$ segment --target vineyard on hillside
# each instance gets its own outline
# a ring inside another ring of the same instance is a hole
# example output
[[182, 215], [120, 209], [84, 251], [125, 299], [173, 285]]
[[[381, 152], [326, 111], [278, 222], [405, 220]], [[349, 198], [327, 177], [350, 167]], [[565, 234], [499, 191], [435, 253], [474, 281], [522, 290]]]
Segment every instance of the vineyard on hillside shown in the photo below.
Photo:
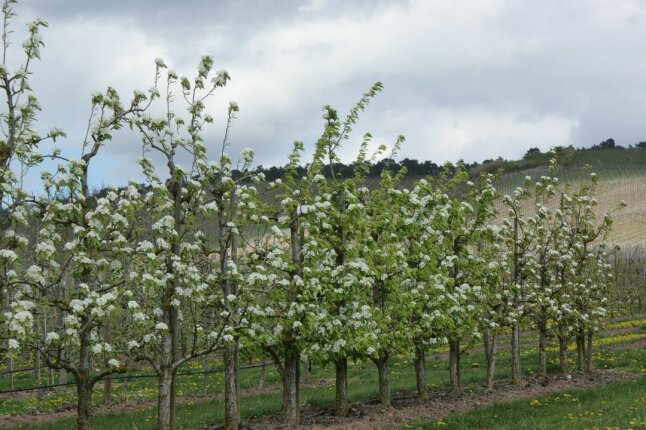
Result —
[[[593, 172], [599, 177], [599, 185], [597, 191], [597, 199], [599, 203], [597, 210], [598, 217], [616, 209], [621, 201], [630, 202], [627, 206], [613, 214], [613, 227], [609, 239], [610, 243], [629, 248], [646, 246], [646, 200], [644, 195], [646, 188], [646, 151], [640, 150], [616, 150], [580, 150], [574, 151], [572, 159], [567, 165], [559, 167], [556, 174], [563, 182], [574, 184], [586, 179], [587, 174]], [[495, 185], [504, 194], [520, 184], [527, 175], [535, 177], [547, 174], [549, 169], [545, 166], [505, 173]]]

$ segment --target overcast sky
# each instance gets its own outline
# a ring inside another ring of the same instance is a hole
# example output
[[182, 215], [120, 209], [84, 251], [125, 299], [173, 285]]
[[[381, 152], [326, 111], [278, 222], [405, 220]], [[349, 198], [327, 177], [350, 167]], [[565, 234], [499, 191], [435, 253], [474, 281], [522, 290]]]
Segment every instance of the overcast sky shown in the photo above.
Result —
[[[231, 99], [241, 106], [232, 134], [232, 154], [248, 146], [256, 152], [259, 165], [284, 164], [293, 140], [302, 140], [310, 149], [321, 130], [321, 107], [327, 103], [345, 112], [375, 80], [383, 82], [384, 90], [370, 106], [356, 129], [359, 134], [369, 130], [378, 143], [392, 144], [400, 133], [408, 138], [400, 156], [438, 162], [521, 157], [529, 147], [548, 148], [555, 145], [590, 146], [610, 137], [623, 146], [646, 139], [646, 1], [544, 0], [539, 1], [457, 0], [435, 1], [314, 0], [306, 1], [224, 0], [136, 0], [21, 0], [12, 26], [19, 31], [27, 20], [43, 16], [51, 26], [42, 32], [46, 44], [32, 82], [43, 108], [40, 121], [44, 128], [56, 125], [69, 133], [64, 145], [70, 155], [78, 154], [89, 109], [89, 94], [112, 85], [126, 96], [135, 88], [146, 89], [151, 86], [155, 57], [162, 57], [177, 74], [191, 76], [202, 54], [213, 55], [216, 69], [227, 68], [232, 78], [227, 88], [218, 92], [209, 105], [217, 124], [206, 133], [213, 148], [220, 146], [226, 107]], [[112, 182], [138, 176], [135, 161], [141, 150], [135, 135], [123, 135], [105, 147], [95, 181]], [[349, 143], [344, 152], [348, 160], [357, 147]]]

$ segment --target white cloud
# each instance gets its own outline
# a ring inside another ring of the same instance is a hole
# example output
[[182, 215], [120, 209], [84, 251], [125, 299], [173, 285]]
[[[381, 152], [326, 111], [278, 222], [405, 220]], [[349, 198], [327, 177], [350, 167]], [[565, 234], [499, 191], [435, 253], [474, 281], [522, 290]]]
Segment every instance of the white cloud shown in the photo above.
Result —
[[[636, 0], [563, 2], [552, 0], [531, 3], [499, 0], [467, 1], [360, 1], [317, 0], [267, 5], [261, 1], [198, 3], [191, 8], [179, 8], [172, 2], [112, 2], [110, 8], [73, 0], [62, 1], [54, 8], [36, 0], [24, 2], [29, 8], [26, 15], [52, 14], [51, 27], [43, 33], [47, 44], [34, 83], [45, 112], [41, 116], [46, 127], [57, 124], [70, 132], [69, 147], [77, 145], [85, 124], [89, 93], [113, 85], [123, 92], [150, 86], [153, 58], [161, 56], [180, 74], [191, 73], [202, 54], [214, 54], [216, 66], [230, 70], [233, 81], [209, 103], [216, 119], [216, 127], [207, 132], [207, 141], [219, 145], [228, 100], [238, 101], [241, 111], [231, 134], [234, 153], [247, 146], [254, 149], [263, 165], [283, 164], [295, 138], [311, 146], [321, 130], [321, 106], [330, 103], [344, 113], [374, 81], [382, 80], [386, 89], [368, 109], [356, 130], [356, 138], [369, 129], [377, 142], [392, 143], [400, 132], [408, 137], [402, 156], [437, 161], [464, 159], [474, 161], [500, 156], [511, 158], [521, 156], [531, 145], [544, 149], [552, 145], [589, 146], [610, 137], [625, 145], [645, 139], [646, 99], [638, 96], [646, 91], [646, 63], [642, 44], [646, 37], [646, 3]], [[137, 147], [135, 138], [112, 143], [100, 160], [107, 165], [119, 165], [122, 173], [136, 168], [128, 160]], [[355, 154], [351, 144], [344, 151], [347, 160]]]
[[568, 145], [576, 125], [576, 119], [552, 115], [540, 116], [521, 116], [515, 111], [494, 111], [481, 107], [471, 107], [456, 109], [450, 109], [434, 106], [424, 109], [420, 109], [413, 112], [385, 112], [380, 122], [385, 129], [392, 131], [404, 128], [411, 123], [415, 124], [414, 133], [408, 135], [402, 151], [402, 157], [415, 158], [419, 160], [431, 160], [439, 164], [447, 160], [455, 161], [461, 159], [471, 162], [502, 156], [506, 158], [520, 158], [529, 147], [538, 147], [542, 150], [546, 150], [553, 146]]

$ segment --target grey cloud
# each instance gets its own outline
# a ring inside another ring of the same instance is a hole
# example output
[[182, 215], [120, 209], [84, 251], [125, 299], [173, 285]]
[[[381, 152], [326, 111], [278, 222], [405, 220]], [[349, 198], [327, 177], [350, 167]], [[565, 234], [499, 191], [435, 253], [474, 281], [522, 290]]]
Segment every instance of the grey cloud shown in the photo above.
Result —
[[[439, 162], [461, 158], [473, 161], [499, 156], [518, 157], [530, 146], [568, 145], [589, 146], [610, 137], [625, 145], [646, 139], [643, 119], [646, 115], [646, 50], [642, 41], [646, 40], [646, 4], [639, 1], [607, 2], [598, 0], [523, 2], [512, 0], [465, 1], [357, 1], [325, 0], [270, 2], [259, 0], [233, 1], [127, 1], [31, 0], [17, 6], [27, 16], [45, 16], [52, 25], [44, 34], [47, 45], [33, 81], [43, 107], [42, 123], [64, 127], [71, 137], [67, 144], [71, 151], [78, 144], [87, 115], [89, 93], [113, 85], [123, 92], [150, 86], [153, 59], [160, 55], [180, 74], [190, 74], [202, 54], [213, 54], [217, 67], [227, 67], [234, 79], [210, 104], [218, 126], [206, 132], [208, 141], [219, 145], [227, 101], [238, 100], [241, 110], [232, 135], [232, 153], [249, 146], [256, 151], [259, 164], [283, 164], [294, 139], [302, 140], [311, 147], [321, 129], [321, 106], [329, 103], [344, 111], [376, 80], [382, 80], [386, 88], [364, 115], [355, 134], [371, 131], [380, 143], [391, 143], [400, 132], [409, 138], [401, 155]], [[120, 166], [120, 172], [136, 174], [134, 159], [139, 153], [136, 137], [130, 135], [107, 147], [101, 163]]]

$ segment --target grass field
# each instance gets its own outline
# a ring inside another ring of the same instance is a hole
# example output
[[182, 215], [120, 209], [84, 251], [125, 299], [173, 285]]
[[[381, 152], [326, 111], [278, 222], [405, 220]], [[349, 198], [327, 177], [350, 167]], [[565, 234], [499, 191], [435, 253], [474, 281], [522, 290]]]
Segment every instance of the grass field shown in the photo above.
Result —
[[[595, 367], [622, 370], [646, 375], [646, 348], [630, 347], [646, 339], [646, 318], [642, 317], [609, 324], [607, 333], [596, 341], [597, 351], [594, 355]], [[139, 406], [99, 415], [95, 423], [95, 429], [154, 429], [156, 412], [153, 403], [155, 392], [154, 380], [140, 380], [129, 385], [130, 399], [142, 402]], [[185, 398], [179, 406], [177, 413], [177, 429], [195, 429], [223, 421], [222, 402], [215, 394], [221, 393], [221, 374], [210, 376], [208, 390], [211, 395], [209, 399]], [[242, 416], [247, 419], [277, 413], [282, 402], [277, 386], [262, 392], [250, 388], [258, 382], [259, 369], [247, 369], [242, 372], [242, 386], [252, 389], [242, 398]], [[0, 412], [4, 417], [32, 412], [38, 408], [44, 411], [50, 411], [73, 402], [74, 393], [70, 390], [40, 396], [12, 398], [5, 396], [0, 399]], [[333, 367], [315, 367], [304, 384], [301, 399], [303, 407], [331, 404], [334, 400]], [[350, 401], [363, 400], [376, 397], [377, 381], [374, 365], [365, 363], [357, 363], [350, 367]], [[463, 358], [463, 380], [466, 394], [481, 392], [485, 375], [483, 354], [475, 349]], [[447, 359], [443, 348], [430, 353], [427, 363], [427, 381], [430, 388], [448, 387]], [[391, 366], [392, 392], [415, 390], [415, 381], [412, 366], [404, 356], [394, 359]], [[523, 337], [524, 345], [522, 356], [525, 374], [529, 376], [536, 372], [535, 335], [529, 332]], [[201, 393], [202, 375], [181, 377], [179, 389], [182, 395]], [[19, 429], [60, 430], [74, 428], [74, 418], [66, 418], [53, 423], [21, 425]], [[499, 352], [496, 379], [509, 378], [510, 356], [506, 349]], [[548, 353], [548, 371], [555, 372], [559, 361], [553, 346]], [[267, 384], [278, 383], [278, 378], [273, 369], [268, 372]], [[559, 405], [554, 402], [544, 402], [539, 399], [541, 405], [553, 405]], [[520, 401], [521, 409], [532, 406]], [[119, 386], [115, 383], [114, 391], [118, 394]], [[100, 399], [101, 394], [99, 389], [95, 400]], [[465, 428], [458, 422], [454, 428]], [[435, 426], [437, 422], [422, 425]], [[589, 397], [576, 395], [582, 400]], [[444, 422], [449, 423], [453, 418], [447, 418]], [[610, 403], [608, 409], [615, 408]], [[506, 337], [500, 343], [506, 343]], [[576, 410], [583, 413], [584, 409]]]
[[576, 390], [540, 397], [529, 401], [525, 400], [503, 403], [479, 409], [463, 414], [452, 415], [438, 420], [427, 422], [419, 422], [407, 425], [401, 429], [444, 429], [448, 430], [469, 429], [492, 429], [505, 430], [528, 429], [541, 430], [564, 429], [646, 429], [646, 380], [637, 381], [620, 382], [592, 389]]

